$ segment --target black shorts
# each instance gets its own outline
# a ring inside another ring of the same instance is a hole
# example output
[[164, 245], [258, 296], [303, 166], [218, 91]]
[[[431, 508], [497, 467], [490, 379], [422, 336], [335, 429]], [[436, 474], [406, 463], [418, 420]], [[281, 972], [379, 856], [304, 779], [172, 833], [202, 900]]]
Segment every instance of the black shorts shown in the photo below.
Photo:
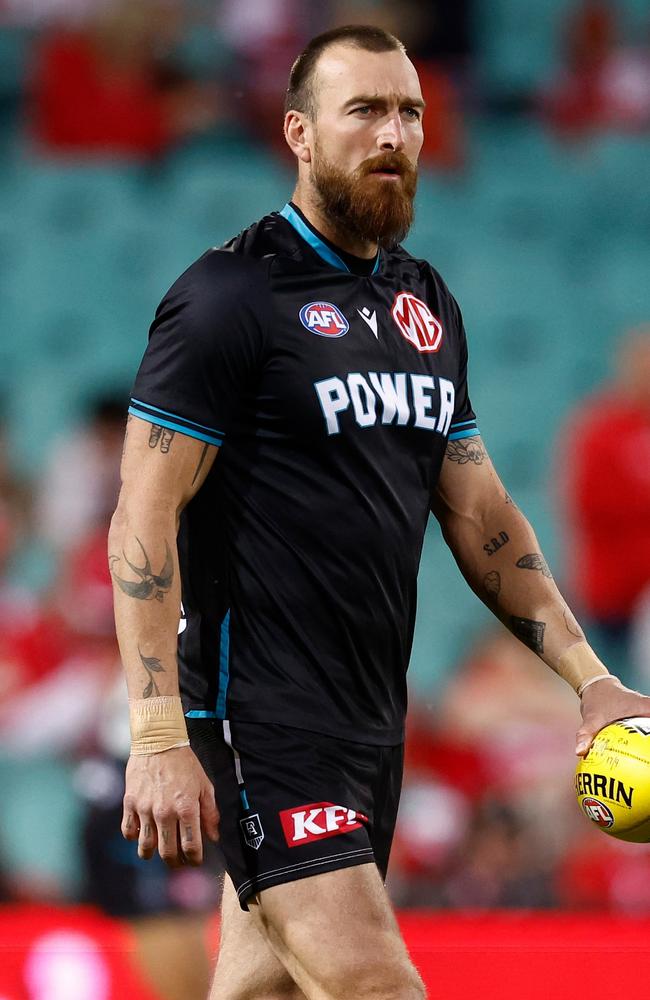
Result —
[[212, 719], [186, 719], [192, 747], [214, 785], [220, 815], [220, 841], [229, 874], [235, 886], [242, 909], [247, 909], [247, 899], [261, 890], [327, 871], [374, 862], [385, 879], [397, 813], [403, 770], [403, 745], [386, 747], [361, 744], [275, 724], [226, 722]]

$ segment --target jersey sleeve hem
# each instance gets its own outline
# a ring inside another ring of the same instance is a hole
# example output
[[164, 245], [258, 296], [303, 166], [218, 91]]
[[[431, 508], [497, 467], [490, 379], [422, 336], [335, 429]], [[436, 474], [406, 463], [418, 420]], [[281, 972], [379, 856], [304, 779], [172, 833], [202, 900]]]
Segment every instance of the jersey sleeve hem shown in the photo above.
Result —
[[480, 432], [475, 419], [469, 419], [471, 420], [459, 421], [451, 424], [448, 440], [457, 440], [474, 436], [479, 436]]
[[192, 421], [170, 412], [150, 405], [132, 398], [128, 413], [151, 423], [160, 425], [172, 430], [182, 433], [218, 447], [222, 445], [225, 436], [223, 432]]

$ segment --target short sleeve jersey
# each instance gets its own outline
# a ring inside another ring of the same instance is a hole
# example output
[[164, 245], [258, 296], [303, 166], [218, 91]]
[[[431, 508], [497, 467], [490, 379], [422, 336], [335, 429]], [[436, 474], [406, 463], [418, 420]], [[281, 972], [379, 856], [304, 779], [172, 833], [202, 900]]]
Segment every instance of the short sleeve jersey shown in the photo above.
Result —
[[130, 411], [134, 416], [221, 448], [206, 480], [182, 514], [179, 541], [184, 616], [179, 637], [179, 675], [185, 711], [189, 716], [280, 723], [363, 743], [390, 745], [402, 741], [406, 702], [406, 677], [416, 613], [416, 579], [430, 503], [448, 441], [478, 434], [467, 390], [467, 350], [460, 310], [435, 269], [400, 248], [379, 252], [372, 275], [358, 276], [291, 205], [265, 217], [224, 246], [207, 252], [180, 277], [159, 305], [136, 381]]

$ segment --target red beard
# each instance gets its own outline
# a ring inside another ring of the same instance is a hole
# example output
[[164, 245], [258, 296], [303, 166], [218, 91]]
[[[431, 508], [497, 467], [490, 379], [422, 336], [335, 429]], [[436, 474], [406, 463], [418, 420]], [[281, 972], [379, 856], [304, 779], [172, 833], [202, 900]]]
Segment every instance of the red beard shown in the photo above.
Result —
[[[417, 170], [402, 152], [390, 152], [366, 160], [350, 175], [332, 164], [321, 154], [316, 156], [312, 172], [313, 182], [320, 199], [320, 207], [327, 219], [333, 223], [336, 229], [364, 241], [376, 242], [383, 247], [390, 248], [401, 242], [409, 232], [414, 218], [414, 200], [417, 184]], [[401, 179], [393, 181], [378, 178], [374, 180], [370, 176], [379, 170], [398, 173]]]

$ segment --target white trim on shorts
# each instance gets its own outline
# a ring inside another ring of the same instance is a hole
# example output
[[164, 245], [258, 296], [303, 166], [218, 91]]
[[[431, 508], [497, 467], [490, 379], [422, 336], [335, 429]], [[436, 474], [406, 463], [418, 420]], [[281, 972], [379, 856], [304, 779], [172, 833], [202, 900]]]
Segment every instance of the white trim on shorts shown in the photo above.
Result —
[[361, 857], [365, 855], [374, 860], [374, 852], [372, 848], [363, 848], [318, 858], [262, 873], [251, 880], [245, 882], [236, 890], [239, 898], [244, 892], [259, 882], [267, 880], [281, 874], [300, 871], [306, 869], [319, 865], [334, 863], [348, 857]]

